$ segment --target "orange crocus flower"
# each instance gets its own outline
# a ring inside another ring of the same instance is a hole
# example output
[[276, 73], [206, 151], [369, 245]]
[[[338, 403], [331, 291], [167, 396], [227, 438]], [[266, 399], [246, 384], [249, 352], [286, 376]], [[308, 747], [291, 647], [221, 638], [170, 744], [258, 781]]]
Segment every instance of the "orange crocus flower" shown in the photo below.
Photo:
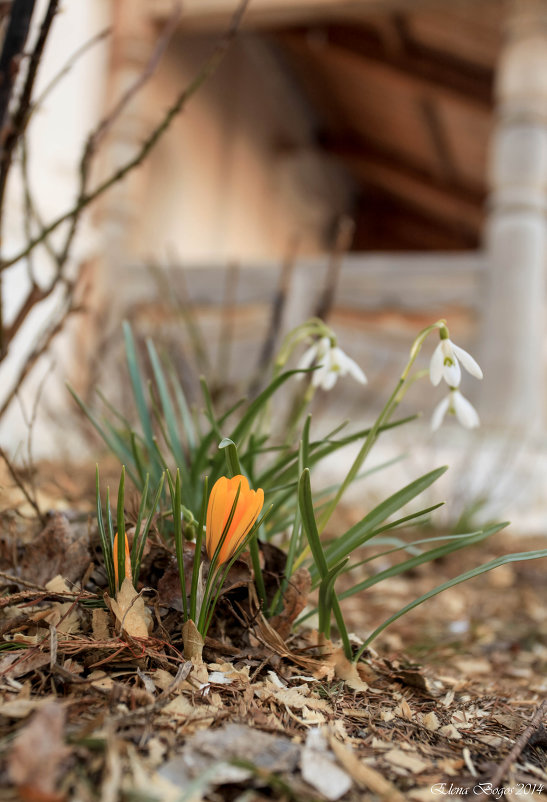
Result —
[[[127, 535], [124, 533], [125, 541], [125, 577], [132, 580], [131, 561], [128, 540]], [[118, 588], [118, 560], [117, 556], [118, 542], [118, 533], [116, 533], [114, 538], [113, 549], [113, 555], [115, 578], [115, 587]]]
[[240, 491], [233, 517], [219, 552], [217, 562], [218, 566], [228, 561], [243, 541], [253, 526], [263, 506], [264, 500], [264, 493], [262, 489], [254, 491], [250, 489], [247, 478], [242, 475], [237, 475], [230, 479], [224, 476], [218, 479], [211, 491], [208, 502], [206, 528], [206, 546], [208, 557], [211, 561], [220, 542], [234, 503], [239, 487]]

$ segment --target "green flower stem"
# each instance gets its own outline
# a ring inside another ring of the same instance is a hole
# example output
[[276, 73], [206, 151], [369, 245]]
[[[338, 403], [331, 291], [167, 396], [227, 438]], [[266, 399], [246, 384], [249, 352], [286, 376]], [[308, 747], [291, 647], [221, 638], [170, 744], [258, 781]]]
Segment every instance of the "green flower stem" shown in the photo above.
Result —
[[349, 471], [333, 499], [325, 510], [320, 519], [318, 526], [319, 532], [322, 532], [346, 490], [354, 480], [371, 450], [377, 437], [380, 427], [389, 421], [389, 419], [405, 394], [403, 390], [413, 365], [427, 336], [434, 330], [446, 326], [445, 320], [440, 320], [422, 330], [414, 341], [410, 353], [410, 357], [399, 379], [395, 388], [369, 432], [362, 446]]
[[172, 496], [173, 515], [174, 525], [174, 535], [176, 555], [178, 567], [181, 590], [183, 609], [183, 615], [184, 621], [188, 621], [188, 607], [186, 591], [186, 586], [184, 566], [184, 549], [182, 531], [181, 492], [181, 488], [180, 471], [177, 469], [174, 491], [173, 493], [172, 481], [169, 482]]
[[264, 606], [266, 602], [266, 592], [264, 580], [260, 563], [260, 555], [257, 538], [253, 537], [253, 538], [249, 545], [256, 587], [261, 604]]
[[197, 593], [199, 577], [199, 571], [201, 563], [201, 553], [203, 537], [203, 530], [205, 521], [208, 493], [208, 478], [205, 477], [203, 489], [202, 503], [200, 512], [200, 516], [196, 532], [195, 548], [192, 575], [190, 599], [190, 612], [189, 616], [195, 623], [197, 614]]

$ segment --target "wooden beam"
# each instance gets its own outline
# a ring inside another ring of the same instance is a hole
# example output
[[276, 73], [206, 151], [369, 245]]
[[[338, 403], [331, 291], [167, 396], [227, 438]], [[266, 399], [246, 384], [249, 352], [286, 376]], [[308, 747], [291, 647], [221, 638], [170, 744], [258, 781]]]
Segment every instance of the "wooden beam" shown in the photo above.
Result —
[[[494, 69], [490, 69], [448, 56], [444, 58], [437, 52], [411, 47], [386, 47], [385, 37], [372, 26], [331, 25], [323, 31], [325, 54], [360, 62], [364, 69], [376, 67], [401, 76], [401, 81], [409, 86], [412, 81], [415, 87], [421, 91], [441, 92], [466, 103], [488, 108], [493, 105], [493, 91]], [[281, 43], [289, 46], [293, 52], [298, 50], [303, 54], [312, 51], [313, 46], [309, 34], [311, 29], [307, 27], [278, 32]]]
[[[245, 16], [243, 27], [256, 29], [310, 23], [323, 23], [331, 21], [354, 21], [373, 14], [384, 14], [392, 10], [415, 11], [422, 7], [442, 6], [444, 0], [252, 0]], [[216, 32], [226, 27], [237, 5], [237, 0], [185, 0], [183, 7], [182, 27], [187, 30], [207, 32]], [[173, 0], [147, 0], [150, 15], [160, 22], [172, 14]], [[475, 0], [452, 0], [452, 2], [468, 5]]]
[[454, 222], [463, 227], [476, 232], [480, 229], [484, 219], [484, 203], [486, 192], [481, 192], [453, 182], [442, 181], [426, 173], [395, 155], [384, 153], [376, 147], [362, 143], [352, 146], [342, 142], [327, 142], [323, 145], [327, 151], [340, 159], [364, 187], [369, 186], [381, 190], [385, 195], [397, 198], [409, 206], [427, 213], [433, 221], [437, 219]]

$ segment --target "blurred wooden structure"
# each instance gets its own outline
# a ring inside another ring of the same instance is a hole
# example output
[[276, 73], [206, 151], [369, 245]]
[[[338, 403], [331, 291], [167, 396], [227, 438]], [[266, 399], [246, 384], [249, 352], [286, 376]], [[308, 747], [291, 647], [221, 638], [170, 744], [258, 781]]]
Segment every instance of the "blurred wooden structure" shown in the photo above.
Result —
[[[151, 257], [162, 260], [158, 247], [171, 252], [170, 262], [210, 267], [235, 260], [250, 267], [281, 258], [292, 235], [298, 233], [307, 284], [294, 287], [306, 299], [318, 281], [316, 266], [330, 246], [338, 217], [349, 214], [355, 221], [354, 253], [343, 266], [333, 322], [383, 332], [398, 320], [419, 321], [458, 310], [464, 342], [476, 339], [488, 378], [481, 401], [485, 420], [535, 430], [543, 424], [544, 364], [537, 356], [544, 339], [544, 278], [547, 247], [545, 216], [547, 193], [547, 0], [302, 0], [252, 0], [241, 33], [214, 79], [203, 89], [137, 178], [120, 186], [104, 207], [109, 229], [106, 264], [135, 270]], [[158, 116], [176, 87], [193, 77], [229, 21], [235, 5], [233, 0], [186, 0], [178, 31], [148, 94], [133, 106], [113, 145], [114, 156], [133, 145]], [[116, 0], [111, 87], [113, 95], [141, 71], [173, 6], [165, 0]]]

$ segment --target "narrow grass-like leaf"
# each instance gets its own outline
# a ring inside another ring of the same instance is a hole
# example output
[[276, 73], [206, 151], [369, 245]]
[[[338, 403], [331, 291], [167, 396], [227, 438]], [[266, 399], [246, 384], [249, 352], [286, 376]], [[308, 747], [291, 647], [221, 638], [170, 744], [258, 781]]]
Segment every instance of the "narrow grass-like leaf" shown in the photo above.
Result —
[[[444, 501], [428, 508], [421, 510], [385, 525], [375, 530], [368, 536], [367, 541], [370, 541], [378, 535], [386, 531], [404, 526], [405, 525], [420, 518], [444, 505]], [[359, 565], [363, 564], [370, 561], [370, 558], [369, 558], [348, 567], [348, 571], [352, 570]], [[411, 544], [408, 544], [409, 551], [412, 551]], [[428, 542], [425, 539], [421, 542]], [[445, 536], [442, 540], [447, 540]], [[336, 542], [336, 539], [330, 542]], [[378, 542], [375, 538], [375, 544]], [[327, 552], [328, 545], [325, 550]], [[414, 552], [418, 554], [422, 552]], [[433, 537], [431, 541], [435, 540]]]
[[[215, 431], [211, 429], [207, 434], [200, 431], [200, 442], [195, 452], [190, 469], [190, 476], [191, 482], [195, 485], [200, 475], [208, 470], [209, 474], [209, 481], [212, 485], [218, 477], [221, 465], [223, 461], [223, 456], [219, 455], [220, 459], [209, 460], [208, 454], [214, 442], [217, 437]], [[240, 399], [224, 414], [217, 421], [219, 429], [223, 426], [227, 419], [244, 403], [245, 399]]]
[[116, 559], [118, 568], [118, 583], [120, 588], [125, 576], [125, 519], [124, 508], [125, 486], [125, 466], [122, 465], [121, 474], [119, 483], [117, 505], [117, 530], [118, 534], [117, 549], [117, 554], [113, 556]]
[[214, 583], [217, 578], [217, 571], [220, 567], [218, 561], [221, 550], [227, 536], [237, 508], [241, 489], [241, 483], [239, 483], [229, 514], [218, 542], [215, 548], [213, 555], [210, 559], [210, 565], [205, 587], [203, 603], [200, 612], [199, 619], [196, 626], [198, 630], [203, 636], [206, 629], [212, 599], [211, 594], [214, 590]]
[[139, 449], [136, 432], [131, 430], [130, 434], [131, 450], [133, 455], [133, 459], [139, 476], [140, 483], [136, 485], [140, 488], [144, 488], [145, 483], [149, 476], [149, 474], [145, 469]]
[[[384, 580], [397, 576], [420, 565], [446, 556], [463, 548], [478, 544], [507, 525], [507, 523], [493, 525], [483, 530], [463, 535], [456, 536], [443, 545], [421, 553], [408, 559], [395, 564], [389, 568], [374, 574], [366, 579], [341, 593], [339, 597], [342, 600], [361, 592]], [[317, 609], [312, 609], [298, 619], [297, 623], [301, 624], [315, 613]], [[357, 567], [359, 563], [349, 568]]]
[[147, 474], [145, 480], [138, 511], [135, 527], [135, 533], [131, 549], [131, 565], [132, 575], [134, 578], [134, 583], [136, 586], [136, 570], [137, 558], [139, 547], [139, 540], [142, 520], [145, 512], [148, 498], [149, 480], [149, 474]]
[[299, 485], [299, 500], [300, 512], [305, 530], [313, 557], [315, 565], [322, 579], [326, 577], [329, 570], [317, 528], [313, 506], [313, 501], [311, 491], [310, 475], [309, 468], [305, 468], [302, 473]]
[[431, 537], [420, 538], [409, 542], [396, 537], [376, 538], [374, 542], [374, 546], [389, 546], [392, 547], [383, 551], [377, 552], [362, 560], [349, 566], [348, 572], [371, 562], [375, 560], [401, 551], [405, 551], [413, 556], [420, 555], [424, 553], [418, 546], [439, 542], [454, 542], [471, 536], [467, 534], [447, 535], [442, 535]]
[[122, 424], [127, 431], [131, 430], [131, 425], [127, 418], [113, 405], [99, 388], [96, 388], [95, 391], [98, 396], [106, 407], [118, 420]]
[[237, 448], [236, 444], [229, 438], [223, 438], [219, 444], [219, 449], [224, 449], [225, 453], [227, 468], [231, 478], [242, 473], [241, 466], [239, 460]]
[[151, 526], [153, 517], [159, 505], [164, 483], [165, 473], [162, 473], [159, 483], [158, 483], [151, 507], [139, 540], [139, 544], [134, 569], [134, 583], [136, 587], [140, 572], [140, 567], [148, 534]]
[[203, 484], [202, 499], [199, 519], [197, 528], [191, 586], [190, 601], [190, 617], [195, 623], [197, 614], [197, 595], [199, 575], [199, 570], [201, 563], [201, 554], [203, 539], [203, 533], [206, 517], [208, 494], [208, 478], [205, 476]]
[[292, 370], [281, 374], [275, 379], [268, 386], [249, 406], [230, 436], [230, 439], [234, 442], [242, 444], [249, 432], [257, 416], [273, 394], [291, 377], [302, 372], [301, 370]]
[[486, 539], [508, 524], [495, 525], [468, 535], [429, 550], [396, 564], [385, 570], [377, 573], [342, 593], [339, 598], [343, 599], [362, 591], [384, 580], [413, 569], [420, 565], [446, 556], [465, 547], [479, 543]]
[[319, 631], [323, 633], [327, 639], [330, 639], [330, 619], [333, 602], [334, 586], [336, 580], [344, 569], [349, 560], [349, 556], [339, 564], [330, 570], [327, 574], [321, 581], [319, 588], [319, 598], [318, 602], [319, 620]]
[[[350, 554], [373, 536], [378, 529], [379, 525], [435, 482], [448, 468], [442, 467], [424, 475], [406, 486], [379, 504], [359, 522], [353, 526], [343, 535], [325, 549], [326, 558], [330, 565], [337, 563], [346, 556]], [[317, 577], [317, 571], [312, 569], [312, 573]]]
[[153, 437], [152, 423], [146, 402], [143, 388], [144, 386], [139, 367], [136, 349], [134, 340], [130, 325], [126, 320], [122, 323], [124, 337], [126, 356], [130, 377], [131, 384], [138, 415], [142, 428], [145, 441], [151, 454]]
[[223, 438], [217, 421], [215, 415], [211, 395], [205, 377], [201, 376], [200, 379], [200, 384], [205, 403], [207, 417], [216, 436], [220, 440]]
[[[261, 487], [269, 487], [271, 483], [282, 484], [292, 481], [298, 481], [299, 476], [298, 469], [298, 452], [291, 448], [288, 453], [286, 452], [279, 456], [277, 460], [258, 477], [257, 481]], [[370, 429], [365, 429], [341, 439], [328, 442], [321, 440], [311, 442], [309, 448], [310, 452], [309, 467], [312, 467], [326, 457], [344, 447], [369, 435]], [[415, 419], [418, 416], [411, 416], [390, 423], [380, 427], [379, 432], [383, 432], [395, 428]]]
[[233, 564], [247, 546], [251, 547], [256, 532], [259, 531], [260, 527], [268, 517], [271, 511], [270, 507], [251, 528], [230, 559], [221, 569], [220, 573], [216, 582], [216, 588], [213, 588], [214, 595], [208, 604], [208, 614], [205, 620], [204, 629], [200, 631], [203, 636], [207, 633], [223, 584]]
[[115, 579], [112, 548], [112, 542], [105, 529], [102, 508], [100, 491], [99, 470], [98, 465], [96, 467], [96, 506], [97, 522], [105, 566], [109, 587], [109, 595], [113, 598], [115, 594]]
[[107, 521], [108, 533], [110, 540], [111, 546], [111, 550], [113, 550], [114, 539], [115, 535], [112, 517], [112, 514], [110, 502], [110, 491], [107, 485], [106, 498], [106, 517]]
[[181, 420], [185, 434], [187, 443], [190, 453], [193, 453], [196, 447], [196, 434], [193, 421], [182, 385], [178, 377], [175, 369], [171, 360], [169, 358], [168, 363], [168, 368]]
[[173, 516], [174, 528], [174, 536], [176, 555], [178, 567], [182, 599], [183, 611], [183, 621], [188, 620], [188, 612], [185, 575], [184, 562], [184, 550], [182, 532], [181, 482], [180, 472], [177, 468], [175, 483], [173, 493], [173, 482], [168, 472], [167, 475], [171, 492]]
[[[292, 575], [294, 563], [297, 551], [301, 546], [301, 531], [302, 529], [301, 520], [300, 506], [298, 502], [295, 507], [289, 544], [283, 579], [282, 583], [274, 599], [275, 606], [272, 604], [272, 614], [279, 613], [283, 597], [287, 589], [290, 578]], [[302, 438], [300, 442], [299, 453], [299, 470], [300, 476], [306, 467], [308, 467], [309, 451], [309, 434], [311, 422], [311, 415], [308, 415], [303, 428]], [[293, 491], [291, 486], [291, 496]]]
[[434, 588], [409, 604], [387, 619], [369, 636], [355, 657], [357, 661], [363, 652], [378, 635], [392, 623], [400, 617], [436, 595], [456, 585], [474, 578], [496, 568], [509, 563], [543, 558], [547, 558], [547, 549], [538, 550], [504, 555], [474, 568]]
[[[318, 531], [314, 512], [309, 469], [305, 468], [301, 476], [299, 484], [299, 505], [303, 524], [314, 559], [322, 579], [326, 578], [329, 571]], [[332, 607], [343, 644], [345, 654], [347, 658], [351, 659], [352, 651], [348, 634], [339, 604], [338, 599], [335, 594], [332, 603]]]
[[92, 424], [105, 443], [118, 458], [121, 463], [125, 463], [128, 459], [131, 460], [132, 456], [126, 445], [108, 423], [104, 424], [111, 430], [107, 432], [95, 415], [80, 397], [68, 382], [66, 382], [66, 387], [71, 394], [78, 405]]
[[151, 339], [147, 339], [146, 344], [152, 367], [158, 392], [160, 397], [164, 418], [168, 434], [167, 442], [177, 466], [183, 471], [187, 463], [180, 439], [174, 410], [168, 388], [166, 378], [154, 345]]

